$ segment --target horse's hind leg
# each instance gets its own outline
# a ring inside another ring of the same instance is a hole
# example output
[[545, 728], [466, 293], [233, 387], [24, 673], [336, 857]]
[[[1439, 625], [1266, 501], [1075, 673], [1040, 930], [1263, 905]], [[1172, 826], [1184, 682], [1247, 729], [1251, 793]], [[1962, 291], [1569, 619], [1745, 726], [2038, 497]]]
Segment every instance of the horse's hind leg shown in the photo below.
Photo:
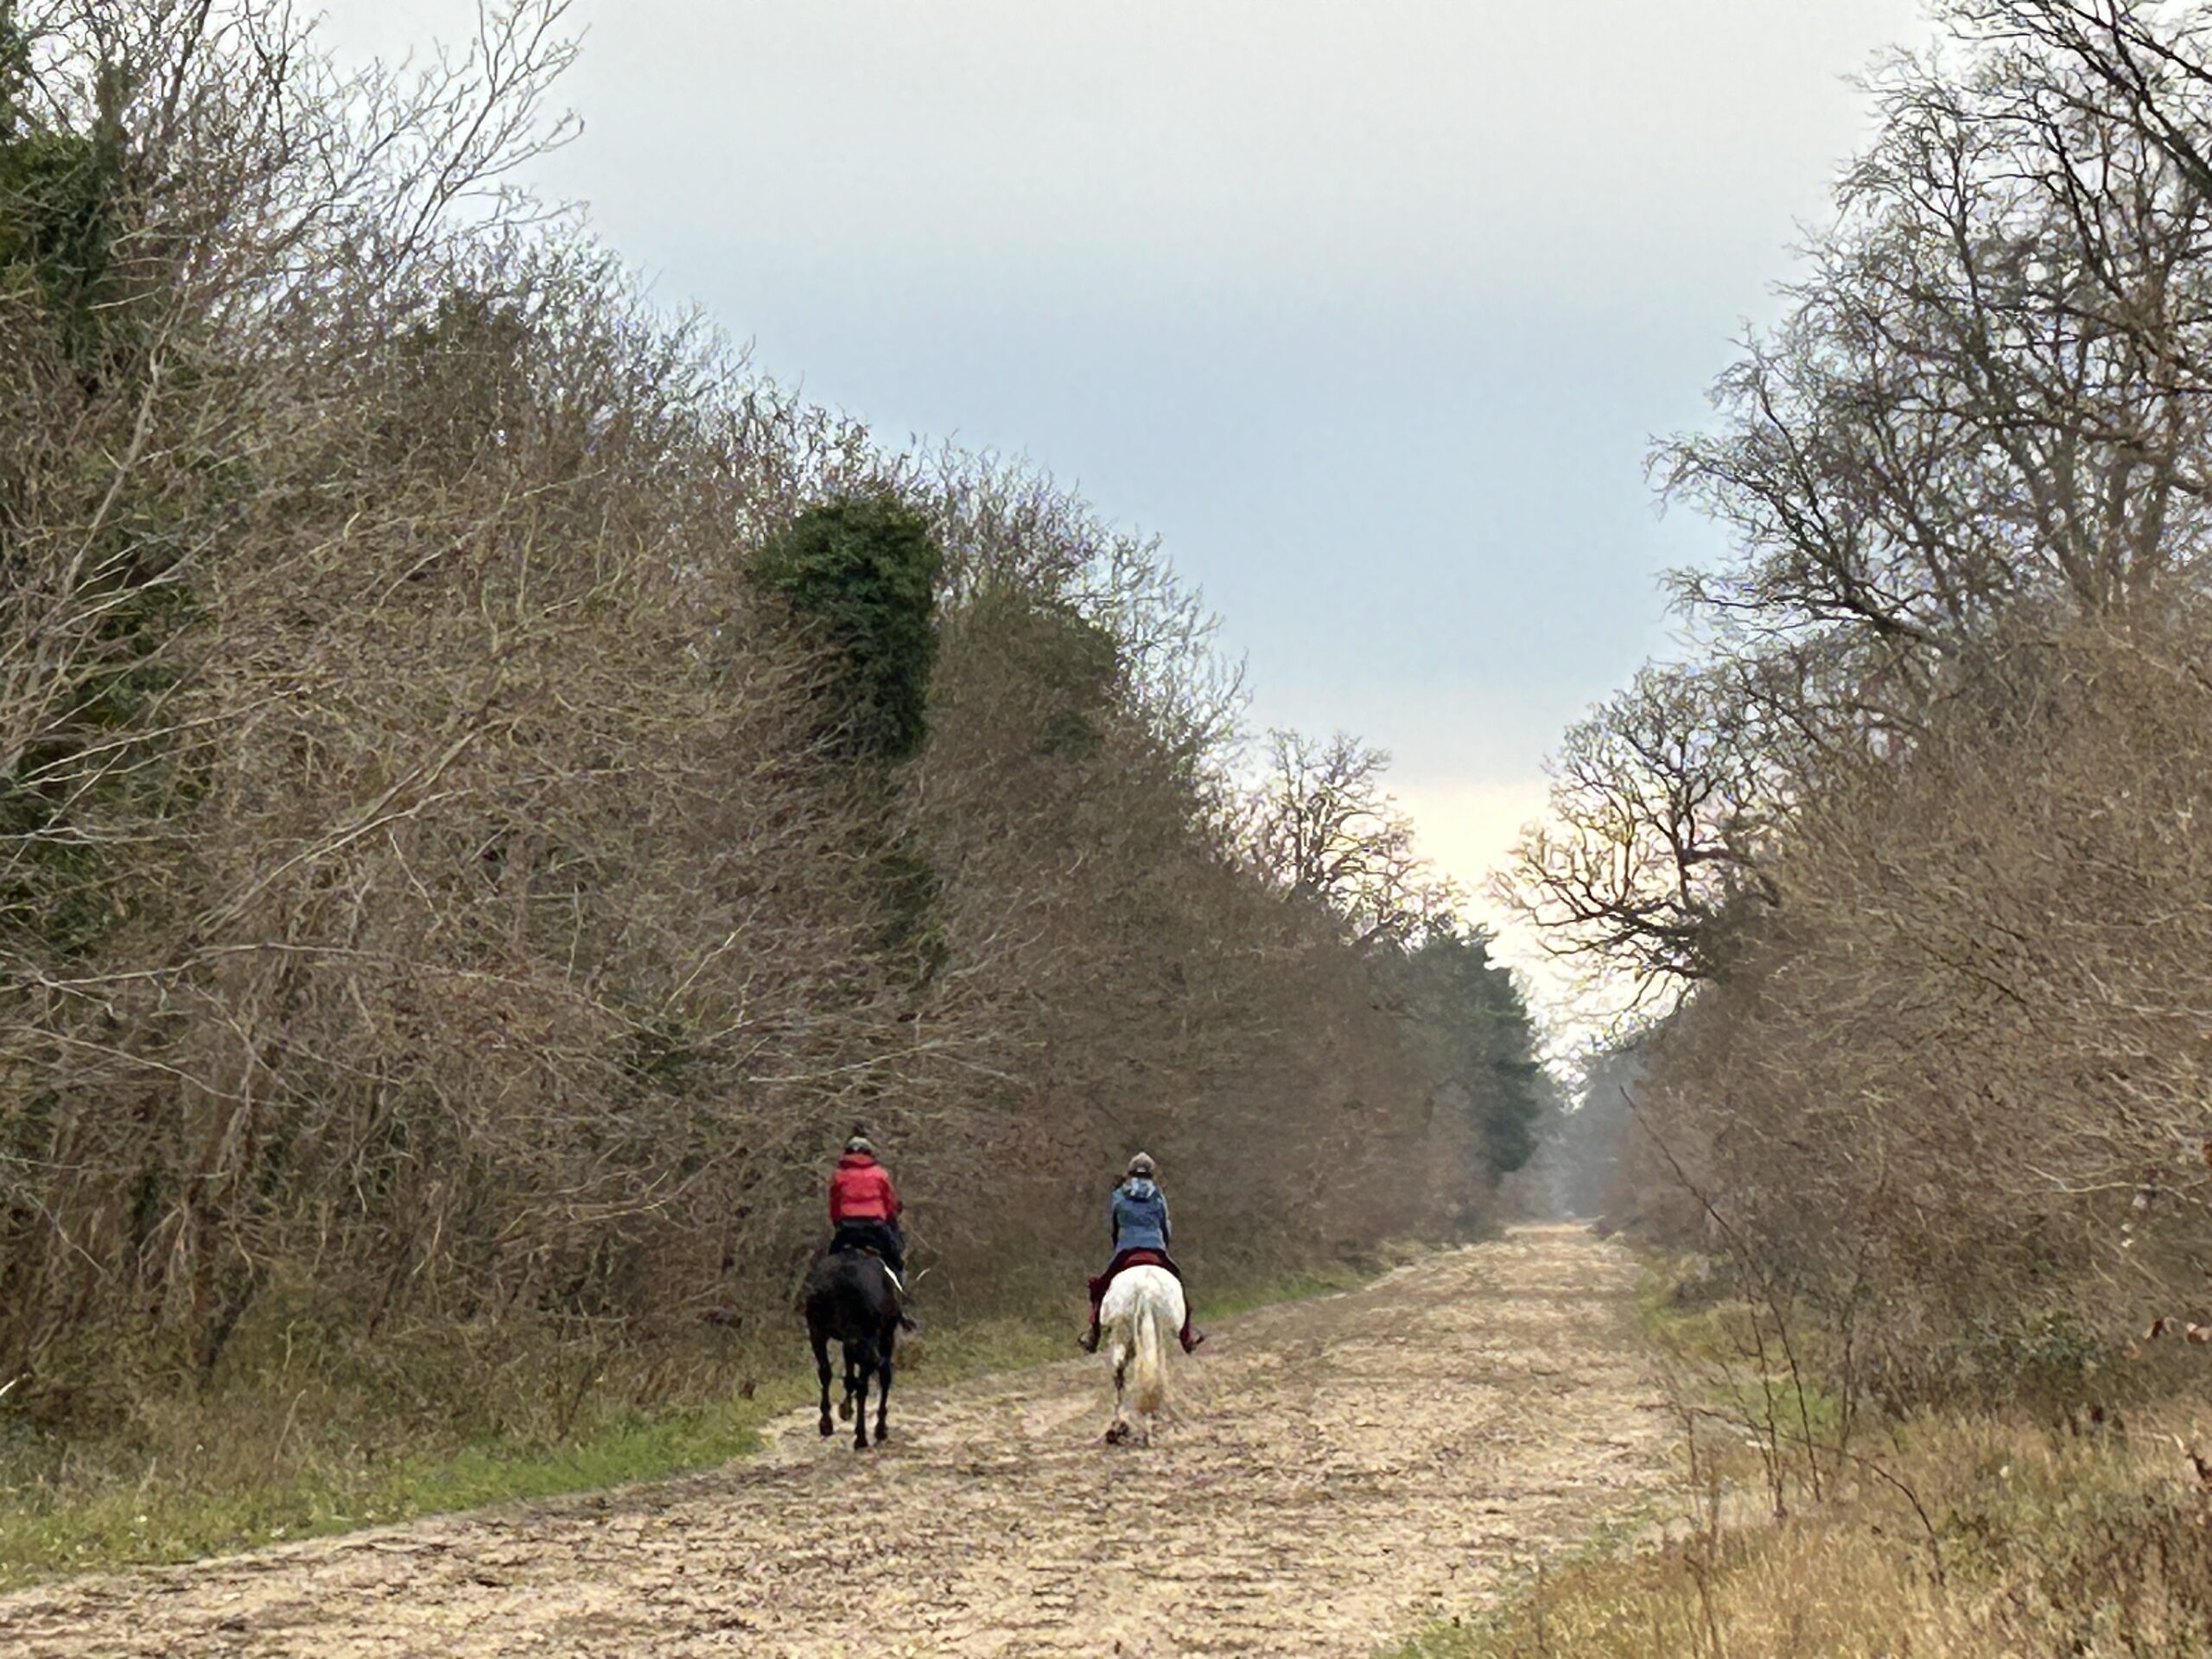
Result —
[[810, 1330], [810, 1338], [816, 1358], [820, 1387], [819, 1433], [826, 1438], [833, 1433], [830, 1398], [830, 1389], [833, 1372], [829, 1352], [829, 1339], [826, 1333]]
[[879, 1445], [887, 1437], [887, 1403], [893, 1381], [896, 1325], [883, 1338], [876, 1370], [879, 1390], [874, 1439]]
[[843, 1372], [843, 1392], [838, 1406], [838, 1414], [843, 1421], [851, 1421], [854, 1414], [854, 1399], [858, 1386], [857, 1352], [855, 1344], [849, 1340], [842, 1343]]
[[1114, 1376], [1116, 1397], [1113, 1416], [1103, 1438], [1109, 1445], [1122, 1445], [1128, 1437], [1131, 1429], [1127, 1417], [1124, 1399], [1127, 1365], [1128, 1356], [1126, 1347], [1120, 1345], [1117, 1338]]
[[857, 1359], [850, 1372], [854, 1380], [855, 1428], [855, 1446], [856, 1450], [867, 1450], [869, 1446], [868, 1415], [869, 1377], [879, 1363], [871, 1346], [861, 1346], [857, 1351]]

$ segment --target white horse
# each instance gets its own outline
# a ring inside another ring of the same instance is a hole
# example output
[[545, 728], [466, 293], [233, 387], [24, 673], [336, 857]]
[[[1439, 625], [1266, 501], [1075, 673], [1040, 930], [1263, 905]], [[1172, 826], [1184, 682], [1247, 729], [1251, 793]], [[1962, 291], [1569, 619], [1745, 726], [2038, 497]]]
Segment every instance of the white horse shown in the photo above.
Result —
[[1113, 1279], [1101, 1307], [1102, 1344], [1113, 1359], [1116, 1396], [1114, 1417], [1104, 1438], [1110, 1445], [1135, 1440], [1140, 1445], [1148, 1444], [1152, 1420], [1166, 1402], [1166, 1353], [1184, 1324], [1185, 1307], [1181, 1284], [1172, 1273], [1156, 1266], [1142, 1265], [1125, 1268]]

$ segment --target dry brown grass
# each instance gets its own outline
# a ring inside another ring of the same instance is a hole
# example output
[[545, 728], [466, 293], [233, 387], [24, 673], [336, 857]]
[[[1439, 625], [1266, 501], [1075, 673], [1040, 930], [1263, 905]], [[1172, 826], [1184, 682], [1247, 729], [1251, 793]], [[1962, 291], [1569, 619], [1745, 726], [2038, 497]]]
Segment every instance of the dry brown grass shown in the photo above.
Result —
[[[2212, 1654], [2212, 1488], [2183, 1448], [2212, 1445], [2212, 1414], [2200, 1406], [2144, 1414], [2123, 1433], [2076, 1436], [2016, 1419], [1927, 1415], [1897, 1430], [1878, 1455], [1891, 1479], [1847, 1482], [1829, 1503], [1779, 1523], [1731, 1516], [1727, 1491], [1743, 1469], [1719, 1476], [1722, 1521], [1713, 1525], [1710, 1494], [1684, 1490], [1680, 1518], [1619, 1552], [1550, 1568], [1503, 1612], [1457, 1630], [1437, 1630], [1403, 1649], [1404, 1659], [1533, 1659], [1539, 1655], [1648, 1659], [1666, 1656], [1860, 1659], [1910, 1654], [1926, 1659], [2005, 1659], [2064, 1653], [2111, 1659]], [[1932, 1535], [1913, 1504], [1934, 1518]]]
[[2106, 1656], [2212, 1654], [2212, 1411], [2202, 1372], [2183, 1365], [2133, 1379], [2131, 1406], [2034, 1410], [1956, 1406], [1855, 1422], [1833, 1387], [1832, 1353], [1801, 1354], [1809, 1367], [1797, 1376], [1779, 1367], [1765, 1310], [1696, 1259], [1650, 1255], [1637, 1304], [1676, 1423], [1677, 1480], [1664, 1498], [1565, 1559], [1546, 1559], [1500, 1606], [1428, 1632], [1402, 1649], [1402, 1659], [1770, 1656], [1915, 1655], [1962, 1659], [2067, 1653]]

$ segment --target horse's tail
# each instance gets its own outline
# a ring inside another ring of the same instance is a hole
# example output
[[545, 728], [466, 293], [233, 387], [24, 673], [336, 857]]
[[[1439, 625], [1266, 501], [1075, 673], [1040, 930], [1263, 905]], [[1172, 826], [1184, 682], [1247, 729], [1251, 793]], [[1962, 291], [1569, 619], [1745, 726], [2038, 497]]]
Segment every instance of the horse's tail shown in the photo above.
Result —
[[1132, 1403], [1140, 1413], [1155, 1414], [1165, 1402], [1167, 1344], [1174, 1334], [1172, 1313], [1164, 1296], [1147, 1294], [1141, 1298], [1135, 1316], [1129, 1382]]

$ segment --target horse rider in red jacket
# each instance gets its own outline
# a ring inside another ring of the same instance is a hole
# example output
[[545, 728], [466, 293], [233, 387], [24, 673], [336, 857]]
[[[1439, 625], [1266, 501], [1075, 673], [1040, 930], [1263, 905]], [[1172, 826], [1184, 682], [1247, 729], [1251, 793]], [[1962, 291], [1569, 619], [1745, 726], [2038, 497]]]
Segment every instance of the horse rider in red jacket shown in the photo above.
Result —
[[[888, 1173], [876, 1160], [873, 1146], [865, 1135], [856, 1133], [849, 1139], [830, 1183], [828, 1202], [834, 1233], [830, 1251], [873, 1250], [889, 1269], [905, 1302], [905, 1241], [898, 1223], [903, 1205]], [[915, 1321], [902, 1311], [901, 1324], [909, 1331], [916, 1328]]]

